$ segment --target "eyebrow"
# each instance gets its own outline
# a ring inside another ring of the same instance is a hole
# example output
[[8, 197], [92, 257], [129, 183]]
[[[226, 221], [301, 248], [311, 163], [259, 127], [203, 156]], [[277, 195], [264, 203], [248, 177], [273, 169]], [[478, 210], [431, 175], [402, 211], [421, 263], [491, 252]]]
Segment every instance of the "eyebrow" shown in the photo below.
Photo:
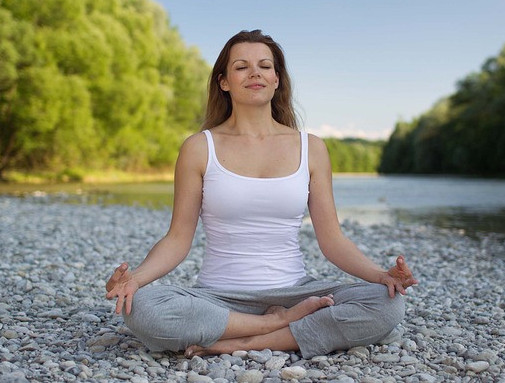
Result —
[[[249, 61], [245, 59], [237, 59], [233, 61], [232, 64], [235, 64], [237, 62], [243, 62], [247, 63]], [[268, 61], [272, 63], [273, 63], [273, 60], [268, 58], [264, 58], [264, 59], [259, 60], [260, 62], [264, 61]]]

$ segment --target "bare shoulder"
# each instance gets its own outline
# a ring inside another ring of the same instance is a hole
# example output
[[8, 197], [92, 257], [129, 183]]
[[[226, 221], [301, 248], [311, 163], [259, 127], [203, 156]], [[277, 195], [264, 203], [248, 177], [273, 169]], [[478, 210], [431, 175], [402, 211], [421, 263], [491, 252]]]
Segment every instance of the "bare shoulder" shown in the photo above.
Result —
[[325, 173], [331, 172], [331, 166], [328, 151], [326, 145], [322, 139], [312, 134], [308, 134], [309, 167], [311, 175], [313, 175], [320, 172]]
[[322, 139], [314, 135], [309, 133], [308, 135], [309, 153], [310, 156], [318, 157], [322, 156], [324, 157], [328, 156], [328, 151], [326, 145]]
[[186, 138], [183, 143], [181, 147], [181, 150], [189, 150], [189, 151], [201, 149], [207, 146], [207, 140], [204, 133], [202, 132], [198, 132]]
[[203, 132], [199, 132], [190, 136], [186, 138], [181, 146], [179, 153], [178, 163], [187, 166], [196, 167], [201, 170], [205, 169], [207, 161], [207, 140], [205, 135]]

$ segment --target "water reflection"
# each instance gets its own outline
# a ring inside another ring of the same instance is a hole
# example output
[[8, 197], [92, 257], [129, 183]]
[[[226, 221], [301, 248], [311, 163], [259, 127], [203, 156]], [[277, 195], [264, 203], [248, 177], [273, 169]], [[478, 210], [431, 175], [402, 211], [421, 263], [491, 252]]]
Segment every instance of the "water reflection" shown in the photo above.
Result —
[[451, 229], [454, 228], [465, 230], [467, 234], [474, 234], [478, 232], [492, 232], [505, 234], [505, 208], [479, 210], [468, 208], [453, 208], [450, 207], [446, 208], [410, 210], [399, 210], [393, 211], [399, 222], [410, 223], [417, 223], [421, 222], [438, 227]]
[[[339, 219], [354, 221], [364, 225], [405, 223], [410, 224], [428, 224], [443, 228], [461, 229], [470, 234], [481, 231], [486, 232], [505, 233], [505, 181], [461, 178], [452, 177], [368, 176], [351, 177], [341, 176], [334, 179], [334, 193]], [[0, 185], [0, 194], [9, 194], [19, 196], [39, 196], [41, 201], [62, 201], [67, 203], [114, 204], [146, 207], [156, 209], [170, 208], [173, 203], [173, 184], [168, 182], [148, 183], [84, 185], [78, 184], [50, 185]]]

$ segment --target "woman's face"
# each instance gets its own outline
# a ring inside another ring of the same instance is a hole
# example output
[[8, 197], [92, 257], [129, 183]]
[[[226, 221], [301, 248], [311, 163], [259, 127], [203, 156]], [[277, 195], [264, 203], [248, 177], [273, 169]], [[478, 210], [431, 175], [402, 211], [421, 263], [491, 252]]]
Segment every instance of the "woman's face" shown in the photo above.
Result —
[[227, 76], [221, 76], [219, 81], [222, 90], [229, 92], [233, 103], [238, 104], [261, 105], [271, 101], [279, 84], [279, 77], [275, 70], [273, 54], [268, 46], [262, 43], [238, 43], [231, 48], [229, 60], [227, 66]]

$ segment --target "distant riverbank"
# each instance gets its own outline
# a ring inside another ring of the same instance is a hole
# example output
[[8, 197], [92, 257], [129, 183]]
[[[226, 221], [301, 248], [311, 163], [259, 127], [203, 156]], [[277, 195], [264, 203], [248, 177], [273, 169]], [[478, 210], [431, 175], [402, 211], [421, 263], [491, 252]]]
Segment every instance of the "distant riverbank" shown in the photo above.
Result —
[[174, 171], [170, 169], [165, 171], [149, 172], [126, 172], [117, 170], [101, 171], [89, 171], [78, 169], [69, 169], [59, 172], [25, 172], [9, 171], [4, 174], [5, 179], [3, 183], [0, 183], [0, 193], [3, 187], [8, 187], [8, 185], [40, 185], [43, 187], [46, 185], [74, 183], [95, 184], [146, 182], [152, 182], [173, 181], [174, 177]]

